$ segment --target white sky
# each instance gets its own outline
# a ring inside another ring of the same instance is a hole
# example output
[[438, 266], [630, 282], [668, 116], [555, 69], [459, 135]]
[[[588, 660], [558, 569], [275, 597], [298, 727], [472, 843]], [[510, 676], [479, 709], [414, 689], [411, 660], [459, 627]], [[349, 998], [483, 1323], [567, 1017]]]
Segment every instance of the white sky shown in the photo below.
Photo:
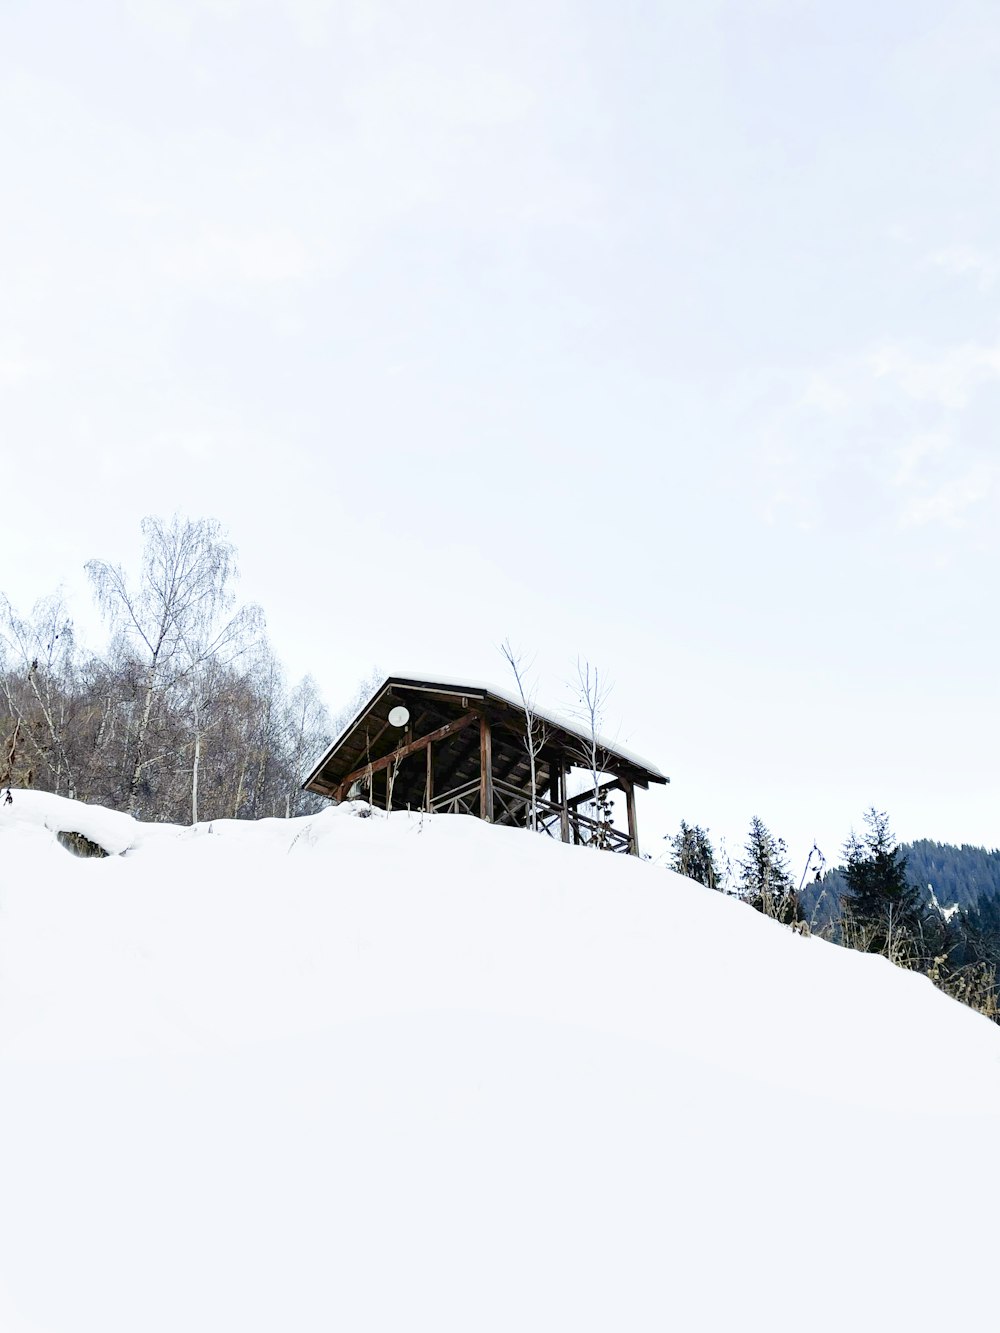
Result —
[[22, 608], [63, 581], [82, 620], [90, 615], [81, 565], [92, 556], [135, 563], [144, 513], [218, 517], [241, 552], [244, 597], [264, 605], [274, 646], [293, 675], [311, 671], [336, 709], [374, 663], [504, 680], [497, 644], [506, 634], [535, 654], [541, 696], [558, 706], [578, 652], [606, 666], [617, 682], [606, 726], [674, 777], [639, 809], [646, 848], [685, 817], [738, 844], [755, 812], [803, 858], [814, 836], [830, 858], [870, 803], [887, 809], [900, 836], [998, 844], [995, 573], [998, 553], [1000, 359], [998, 201], [1000, 14], [991, 2], [761, 0], [391, 4], [375, 0], [134, 0], [40, 5], [6, 0], [0, 15], [0, 391], [4, 556], [0, 587]]

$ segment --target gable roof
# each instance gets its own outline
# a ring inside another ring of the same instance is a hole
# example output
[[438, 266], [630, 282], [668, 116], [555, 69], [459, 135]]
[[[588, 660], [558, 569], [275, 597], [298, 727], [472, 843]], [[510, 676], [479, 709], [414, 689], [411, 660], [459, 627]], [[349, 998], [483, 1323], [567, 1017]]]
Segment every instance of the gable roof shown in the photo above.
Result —
[[[441, 722], [449, 724], [470, 711], [480, 712], [501, 729], [498, 735], [512, 737], [507, 751], [523, 750], [524, 707], [516, 692], [488, 682], [439, 676], [389, 675], [326, 751], [303, 783], [304, 788], [330, 797], [348, 777], [366, 764], [392, 754], [401, 737], [400, 730], [389, 725], [388, 714], [396, 704], [419, 705], [424, 735]], [[583, 747], [591, 745], [590, 732], [579, 722], [546, 707], [533, 706], [533, 712], [548, 730], [545, 747], [552, 755], [559, 753], [565, 762], [580, 768], [586, 764]], [[658, 767], [608, 737], [596, 737], [602, 771], [622, 776], [642, 787], [670, 782]], [[474, 751], [477, 764], [479, 752], [477, 741]]]

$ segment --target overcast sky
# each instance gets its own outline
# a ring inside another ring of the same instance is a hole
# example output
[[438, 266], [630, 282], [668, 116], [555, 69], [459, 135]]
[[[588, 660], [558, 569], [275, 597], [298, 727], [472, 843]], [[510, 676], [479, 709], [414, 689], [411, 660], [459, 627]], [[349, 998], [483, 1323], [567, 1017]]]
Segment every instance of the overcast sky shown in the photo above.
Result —
[[579, 652], [616, 679], [606, 725], [674, 779], [639, 808], [646, 846], [686, 817], [737, 843], [756, 813], [803, 858], [814, 836], [830, 858], [869, 804], [887, 809], [900, 836], [999, 843], [996, 585], [1000, 488], [1000, 217], [1000, 12], [992, 1], [664, 0], [385, 3], [381, 0], [3, 1], [0, 10], [0, 418], [4, 590], [22, 609], [63, 582], [84, 625], [90, 615], [82, 565], [91, 556], [135, 564], [144, 513], [217, 517], [240, 550], [243, 595], [264, 605], [274, 646], [293, 676], [311, 671], [335, 710], [372, 666], [505, 679], [497, 645], [506, 634], [535, 656], [540, 698], [559, 705]]

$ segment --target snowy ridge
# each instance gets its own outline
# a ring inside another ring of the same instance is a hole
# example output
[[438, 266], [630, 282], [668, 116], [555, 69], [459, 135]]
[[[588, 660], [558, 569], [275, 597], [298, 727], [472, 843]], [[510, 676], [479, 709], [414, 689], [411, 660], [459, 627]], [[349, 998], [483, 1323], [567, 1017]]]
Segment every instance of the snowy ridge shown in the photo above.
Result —
[[[1000, 1182], [994, 1144], [1000, 1121], [1000, 1032], [990, 1023], [888, 963], [793, 934], [737, 903], [655, 867], [455, 816], [386, 815], [348, 804], [302, 820], [160, 826], [18, 790], [0, 812], [0, 1171], [0, 1322], [5, 1329], [73, 1331], [412, 1329], [730, 1329], [756, 1311], [777, 1330], [957, 1326], [992, 1300], [991, 1198]], [[900, 1281], [926, 1244], [926, 1144], [948, 1142], [948, 1201], [967, 1221], [937, 1248], [942, 1272], [962, 1271], [960, 1289]], [[125, 852], [103, 860], [75, 860], [54, 839], [60, 825]], [[850, 1236], [851, 1282], [831, 1288], [829, 1263]]]

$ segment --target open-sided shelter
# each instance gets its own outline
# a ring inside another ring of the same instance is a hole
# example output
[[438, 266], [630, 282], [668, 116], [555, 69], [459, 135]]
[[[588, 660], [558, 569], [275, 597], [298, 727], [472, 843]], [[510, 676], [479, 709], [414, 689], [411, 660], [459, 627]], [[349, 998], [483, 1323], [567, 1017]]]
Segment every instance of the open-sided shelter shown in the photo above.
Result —
[[[383, 809], [473, 814], [493, 823], [530, 826], [533, 816], [539, 828], [567, 843], [590, 844], [639, 855], [634, 788], [670, 781], [656, 767], [622, 747], [590, 732], [571, 720], [536, 709], [534, 792], [524, 705], [517, 695], [491, 684], [389, 676], [330, 747], [303, 784], [305, 789], [338, 801], [360, 797]], [[628, 831], [614, 826], [609, 794], [624, 792]], [[571, 795], [573, 769], [587, 773], [586, 789]], [[600, 774], [595, 800], [594, 769]]]

